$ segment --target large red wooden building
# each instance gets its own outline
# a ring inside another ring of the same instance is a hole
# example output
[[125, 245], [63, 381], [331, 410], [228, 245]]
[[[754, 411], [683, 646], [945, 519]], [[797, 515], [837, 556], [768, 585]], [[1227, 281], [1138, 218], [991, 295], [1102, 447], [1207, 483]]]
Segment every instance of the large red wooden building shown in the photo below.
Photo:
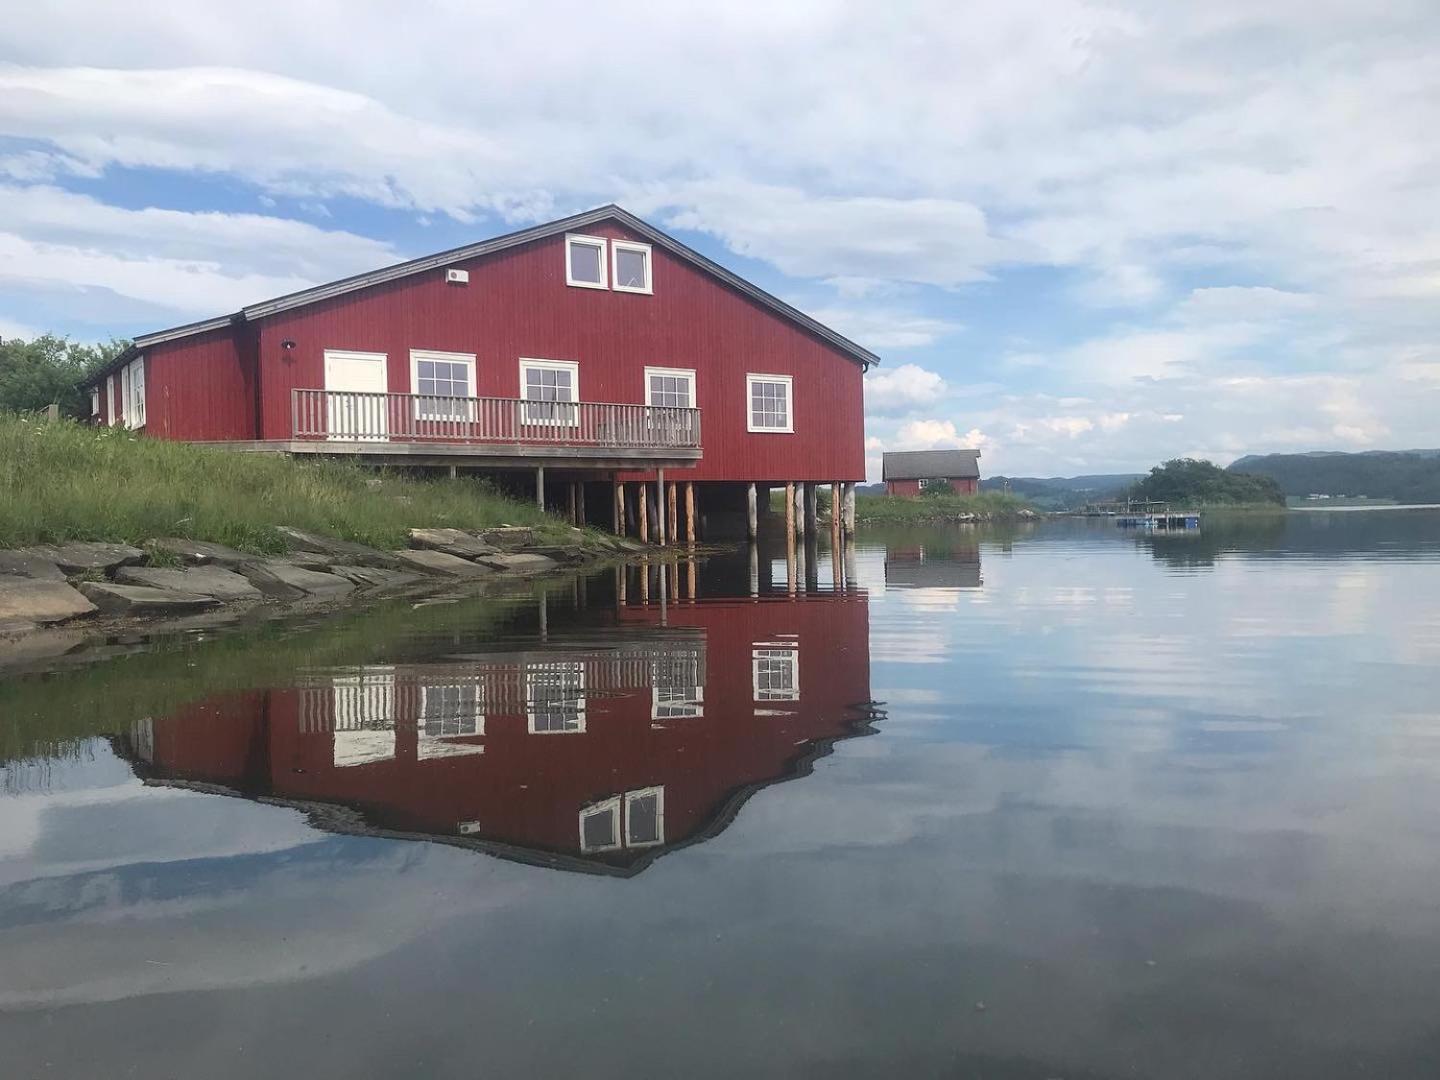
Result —
[[864, 478], [862, 375], [877, 356], [614, 205], [252, 305], [232, 314], [138, 337], [91, 385], [96, 421], [130, 425], [149, 436], [295, 454], [344, 455], [380, 464], [492, 472], [593, 523], [634, 530], [644, 516], [652, 534], [667, 514], [672, 537], [695, 516], [743, 515], [746, 499], [774, 484], [852, 484]]

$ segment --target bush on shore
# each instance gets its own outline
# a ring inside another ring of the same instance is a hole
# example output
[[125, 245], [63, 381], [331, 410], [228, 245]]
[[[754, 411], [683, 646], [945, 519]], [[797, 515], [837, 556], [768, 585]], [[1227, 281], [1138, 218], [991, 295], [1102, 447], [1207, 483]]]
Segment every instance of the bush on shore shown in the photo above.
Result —
[[919, 498], [906, 498], [884, 495], [856, 495], [856, 522], [908, 522], [964, 520], [966, 515], [988, 520], [1011, 520], [1025, 516], [1029, 506], [1016, 496], [995, 492], [984, 492], [973, 495], [935, 494], [928, 492]]
[[302, 461], [279, 455], [242, 453], [137, 436], [122, 428], [98, 428], [69, 422], [49, 423], [0, 414], [0, 549], [77, 539], [137, 544], [162, 535], [212, 541], [250, 551], [275, 553], [285, 548], [274, 526], [290, 525], [389, 550], [405, 546], [410, 527], [486, 528], [502, 524], [529, 525], [559, 532], [564, 525], [530, 503], [507, 498], [483, 482], [471, 479], [421, 479], [340, 461]]

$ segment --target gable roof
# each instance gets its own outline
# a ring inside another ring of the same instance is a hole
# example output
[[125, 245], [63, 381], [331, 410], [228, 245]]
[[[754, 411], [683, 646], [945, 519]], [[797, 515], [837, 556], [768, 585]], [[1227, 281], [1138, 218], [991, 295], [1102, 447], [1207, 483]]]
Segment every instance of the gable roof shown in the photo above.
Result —
[[979, 478], [978, 460], [981, 451], [969, 449], [885, 452], [882, 461], [882, 480], [922, 480], [926, 479]]
[[881, 363], [878, 356], [632, 214], [617, 205], [608, 205], [464, 246], [396, 264], [249, 305], [232, 314], [195, 322], [135, 337], [133, 347], [91, 377], [92, 386], [144, 348], [249, 321], [474, 258], [483, 256], [612, 220], [769, 309], [836, 348], [866, 368]]

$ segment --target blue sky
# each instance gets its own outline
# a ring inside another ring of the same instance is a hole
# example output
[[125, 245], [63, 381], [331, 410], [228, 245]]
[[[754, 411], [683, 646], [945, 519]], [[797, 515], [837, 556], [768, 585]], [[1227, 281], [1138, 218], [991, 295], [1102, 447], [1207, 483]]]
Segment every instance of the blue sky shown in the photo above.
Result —
[[0, 336], [52, 330], [87, 339], [131, 334], [222, 312], [281, 292], [614, 200], [874, 349], [886, 360], [867, 385], [867, 439], [872, 465], [884, 449], [977, 445], [987, 472], [1052, 475], [1138, 469], [1181, 453], [1226, 460], [1251, 451], [1393, 448], [1440, 445], [1440, 140], [1440, 9], [1430, 2], [1151, 3], [1039, 0], [973, 4], [739, 3], [697, 14], [684, 4], [412, 3], [398, 22], [392, 5], [366, 2], [118, 5], [54, 0], [0, 26]]

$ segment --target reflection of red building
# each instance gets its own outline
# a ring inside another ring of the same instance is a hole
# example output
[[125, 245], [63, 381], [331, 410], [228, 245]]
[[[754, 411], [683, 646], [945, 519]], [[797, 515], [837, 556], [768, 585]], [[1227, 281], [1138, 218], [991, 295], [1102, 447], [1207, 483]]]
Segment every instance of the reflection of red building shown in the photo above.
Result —
[[858, 732], [870, 714], [867, 603], [863, 593], [792, 600], [682, 602], [669, 606], [665, 627], [655, 605], [620, 607], [617, 627], [519, 650], [452, 657], [441, 663], [367, 667], [328, 675], [307, 686], [239, 694], [200, 703], [135, 729], [129, 749], [141, 774], [161, 782], [214, 784], [242, 794], [307, 805], [320, 827], [439, 839], [533, 862], [614, 873], [635, 873], [661, 852], [714, 835], [756, 788], [800, 773], [835, 740]]

